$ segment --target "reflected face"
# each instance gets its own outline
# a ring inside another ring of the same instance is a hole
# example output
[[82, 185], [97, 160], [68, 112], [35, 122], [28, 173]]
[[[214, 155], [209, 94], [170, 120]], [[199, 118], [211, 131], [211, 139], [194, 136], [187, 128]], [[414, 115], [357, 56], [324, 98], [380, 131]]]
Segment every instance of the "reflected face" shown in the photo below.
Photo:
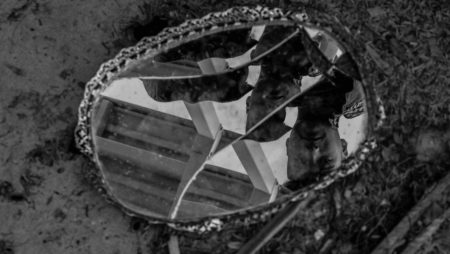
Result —
[[310, 120], [304, 119], [297, 123], [292, 132], [290, 137], [287, 141], [288, 165], [288, 180], [300, 180], [324, 171], [328, 171], [338, 169], [341, 165], [344, 155], [341, 141], [337, 129], [333, 128], [327, 121]]

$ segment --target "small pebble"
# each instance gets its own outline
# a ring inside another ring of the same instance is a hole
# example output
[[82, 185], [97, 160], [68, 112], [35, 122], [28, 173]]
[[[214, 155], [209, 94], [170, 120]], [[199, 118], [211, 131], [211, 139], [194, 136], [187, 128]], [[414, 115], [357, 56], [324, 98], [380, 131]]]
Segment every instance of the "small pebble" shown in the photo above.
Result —
[[318, 229], [314, 234], [314, 236], [317, 241], [324, 237], [325, 235], [325, 233], [320, 229]]

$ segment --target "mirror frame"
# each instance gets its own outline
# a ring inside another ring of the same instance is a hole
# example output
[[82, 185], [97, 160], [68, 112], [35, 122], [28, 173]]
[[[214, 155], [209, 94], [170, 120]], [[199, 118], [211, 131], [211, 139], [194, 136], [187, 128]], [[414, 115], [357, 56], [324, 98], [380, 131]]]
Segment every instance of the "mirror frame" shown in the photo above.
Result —
[[[384, 109], [380, 100], [375, 91], [375, 85], [385, 81], [385, 78], [374, 62], [369, 59], [363, 45], [357, 41], [347, 28], [335, 17], [306, 8], [284, 11], [279, 8], [270, 8], [258, 6], [254, 8], [246, 7], [235, 7], [222, 12], [211, 13], [199, 19], [189, 20], [176, 27], [166, 28], [155, 36], [144, 38], [134, 46], [123, 49], [112, 59], [102, 64], [95, 76], [86, 84], [84, 96], [79, 107], [79, 116], [75, 134], [76, 146], [97, 166], [89, 169], [87, 177], [106, 198], [122, 208], [124, 212], [130, 215], [143, 218], [150, 223], [164, 223], [177, 230], [193, 232], [200, 234], [235, 227], [242, 225], [265, 221], [292, 202], [297, 202], [304, 199], [313, 192], [321, 190], [327, 187], [337, 180], [345, 177], [357, 171], [368, 155], [376, 146], [375, 132], [382, 124], [385, 118]], [[309, 185], [288, 195], [278, 198], [274, 202], [220, 215], [215, 215], [192, 219], [164, 219], [150, 218], [137, 214], [121, 205], [109, 191], [99, 168], [96, 163], [91, 126], [94, 104], [104, 90], [120, 75], [136, 65], [140, 62], [154, 56], [163, 50], [179, 45], [187, 40], [197, 39], [204, 35], [211, 34], [229, 29], [235, 29], [267, 24], [293, 24], [303, 27], [320, 28], [325, 30], [340, 43], [355, 63], [360, 76], [364, 92], [368, 117], [367, 135], [365, 140], [354, 154], [345, 159], [341, 167], [327, 175], [317, 183]]]

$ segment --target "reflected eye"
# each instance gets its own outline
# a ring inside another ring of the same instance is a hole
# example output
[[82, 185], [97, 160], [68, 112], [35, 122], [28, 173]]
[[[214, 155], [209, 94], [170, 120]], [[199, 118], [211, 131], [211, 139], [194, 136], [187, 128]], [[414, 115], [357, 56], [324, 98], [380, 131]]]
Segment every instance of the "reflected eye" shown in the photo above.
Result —
[[315, 150], [319, 149], [319, 146], [317, 142], [308, 142], [305, 146], [306, 148], [312, 151]]
[[308, 76], [313, 77], [319, 76], [321, 74], [320, 70], [316, 67], [315, 66], [311, 66], [310, 68], [309, 66], [308, 72]]
[[269, 99], [276, 100], [277, 100], [281, 99], [285, 97], [283, 93], [280, 91], [275, 91], [269, 94]]
[[277, 88], [275, 89], [274, 89], [269, 92], [264, 96], [265, 98], [266, 99], [270, 101], [275, 101], [280, 100], [286, 98], [286, 93], [287, 95], [286, 89]]

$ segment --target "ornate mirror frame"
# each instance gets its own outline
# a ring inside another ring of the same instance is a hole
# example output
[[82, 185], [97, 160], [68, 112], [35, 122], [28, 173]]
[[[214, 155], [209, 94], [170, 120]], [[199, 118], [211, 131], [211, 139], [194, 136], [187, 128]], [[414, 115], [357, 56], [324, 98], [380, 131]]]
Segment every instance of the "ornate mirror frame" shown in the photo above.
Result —
[[[376, 146], [375, 132], [382, 124], [385, 117], [383, 106], [374, 89], [375, 85], [383, 81], [383, 77], [374, 62], [372, 62], [366, 53], [364, 46], [360, 44], [343, 24], [334, 17], [309, 9], [303, 9], [284, 11], [278, 8], [271, 9], [264, 7], [251, 8], [247, 7], [234, 7], [223, 12], [211, 13], [200, 19], [189, 20], [176, 27], [166, 28], [156, 36], [144, 38], [134, 46], [122, 50], [112, 59], [102, 64], [95, 76], [88, 82], [85, 88], [84, 97], [80, 105], [78, 123], [75, 132], [76, 145], [89, 159], [95, 163], [94, 146], [91, 128], [93, 110], [95, 101], [106, 88], [121, 74], [134, 66], [140, 61], [154, 56], [162, 50], [179, 45], [187, 40], [191, 40], [231, 28], [235, 29], [267, 24], [295, 24], [301, 27], [319, 27], [326, 30], [338, 41], [349, 54], [350, 58], [357, 64], [356, 69], [362, 81], [366, 103], [368, 118], [367, 137], [354, 154], [345, 160], [341, 168], [327, 175], [317, 183], [308, 186], [278, 199], [271, 203], [227, 214], [211, 216], [191, 220], [144, 218], [151, 223], [165, 223], [174, 229], [199, 233], [204, 233], [214, 230], [219, 230], [262, 221], [266, 220], [292, 202], [297, 202], [304, 199], [313, 192], [321, 190], [327, 187], [337, 180], [345, 177], [357, 171], [368, 155]], [[94, 179], [94, 186], [110, 200], [116, 204], [120, 203], [109, 193], [99, 168], [93, 167], [89, 170], [87, 178]], [[143, 217], [130, 210], [121, 206], [126, 213], [132, 216]]]

